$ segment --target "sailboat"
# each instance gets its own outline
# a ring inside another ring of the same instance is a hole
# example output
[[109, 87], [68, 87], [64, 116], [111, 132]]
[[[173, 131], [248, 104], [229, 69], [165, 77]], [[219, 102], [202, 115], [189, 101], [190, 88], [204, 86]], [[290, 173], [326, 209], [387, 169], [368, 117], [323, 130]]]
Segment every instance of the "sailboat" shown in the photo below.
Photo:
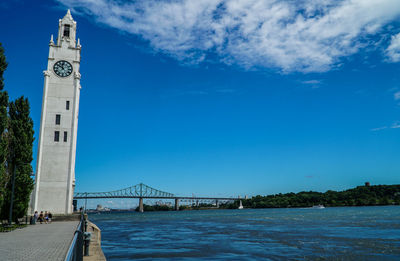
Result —
[[238, 208], [239, 209], [243, 209], [242, 201], [240, 199], [240, 204]]

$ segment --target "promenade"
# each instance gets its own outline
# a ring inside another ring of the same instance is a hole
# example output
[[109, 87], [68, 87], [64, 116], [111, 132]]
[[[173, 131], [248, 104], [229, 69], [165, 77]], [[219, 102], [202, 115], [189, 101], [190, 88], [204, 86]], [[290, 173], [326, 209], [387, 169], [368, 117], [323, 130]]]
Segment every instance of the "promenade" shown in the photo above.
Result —
[[4, 233], [0, 233], [0, 260], [17, 260], [21, 261], [30, 260], [30, 261], [41, 260], [63, 261], [72, 240], [74, 233], [79, 222], [77, 221], [61, 221], [59, 222], [54, 222], [50, 224], [43, 224], [29, 225], [28, 227], [21, 229], [17, 229], [13, 231]]

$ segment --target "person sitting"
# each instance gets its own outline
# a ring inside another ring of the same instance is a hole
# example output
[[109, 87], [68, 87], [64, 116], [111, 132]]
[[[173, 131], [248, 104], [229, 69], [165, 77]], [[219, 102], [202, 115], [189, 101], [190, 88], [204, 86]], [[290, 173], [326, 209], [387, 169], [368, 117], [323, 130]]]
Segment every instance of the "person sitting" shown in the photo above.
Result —
[[41, 211], [39, 216], [38, 220], [40, 223], [41, 224], [42, 224], [44, 220], [44, 216], [43, 211]]
[[45, 211], [44, 218], [45, 224], [49, 223], [48, 222], [48, 213], [49, 212]]

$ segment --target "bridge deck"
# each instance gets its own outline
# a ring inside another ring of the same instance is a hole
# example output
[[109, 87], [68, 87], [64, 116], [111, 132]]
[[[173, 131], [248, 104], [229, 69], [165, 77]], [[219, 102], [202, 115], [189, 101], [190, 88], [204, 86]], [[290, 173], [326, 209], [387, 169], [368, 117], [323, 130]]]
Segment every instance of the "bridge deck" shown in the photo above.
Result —
[[154, 199], [180, 199], [199, 200], [237, 200], [241, 198], [228, 198], [210, 197], [189, 197], [181, 196], [183, 197], [177, 196], [170, 197], [156, 196], [121, 196], [115, 195], [106, 196], [108, 195], [100, 196], [93, 196], [87, 195], [89, 196], [75, 196], [74, 199], [85, 199], [108, 198], [135, 198]]
[[83, 192], [74, 194], [74, 199], [81, 199], [116, 198], [124, 198], [159, 199], [174, 199], [197, 200], [235, 200], [239, 198], [219, 197], [193, 197], [177, 196], [171, 193], [165, 192], [151, 187], [145, 184], [141, 183], [134, 186], [118, 190], [106, 192]]

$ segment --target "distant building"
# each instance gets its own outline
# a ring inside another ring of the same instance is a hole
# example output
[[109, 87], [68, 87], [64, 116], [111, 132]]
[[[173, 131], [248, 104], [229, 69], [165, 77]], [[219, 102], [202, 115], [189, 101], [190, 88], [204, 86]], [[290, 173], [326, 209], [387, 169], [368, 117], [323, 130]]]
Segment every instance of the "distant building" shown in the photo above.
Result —
[[369, 187], [370, 186], [370, 182], [365, 182], [365, 186]]
[[103, 207], [103, 206], [99, 204], [98, 206], [97, 204], [96, 211], [110, 211], [110, 208], [106, 207]]
[[158, 201], [157, 202], [156, 200], [155, 205], [160, 206], [171, 206], [172, 205], [171, 202], [165, 202], [161, 200]]

